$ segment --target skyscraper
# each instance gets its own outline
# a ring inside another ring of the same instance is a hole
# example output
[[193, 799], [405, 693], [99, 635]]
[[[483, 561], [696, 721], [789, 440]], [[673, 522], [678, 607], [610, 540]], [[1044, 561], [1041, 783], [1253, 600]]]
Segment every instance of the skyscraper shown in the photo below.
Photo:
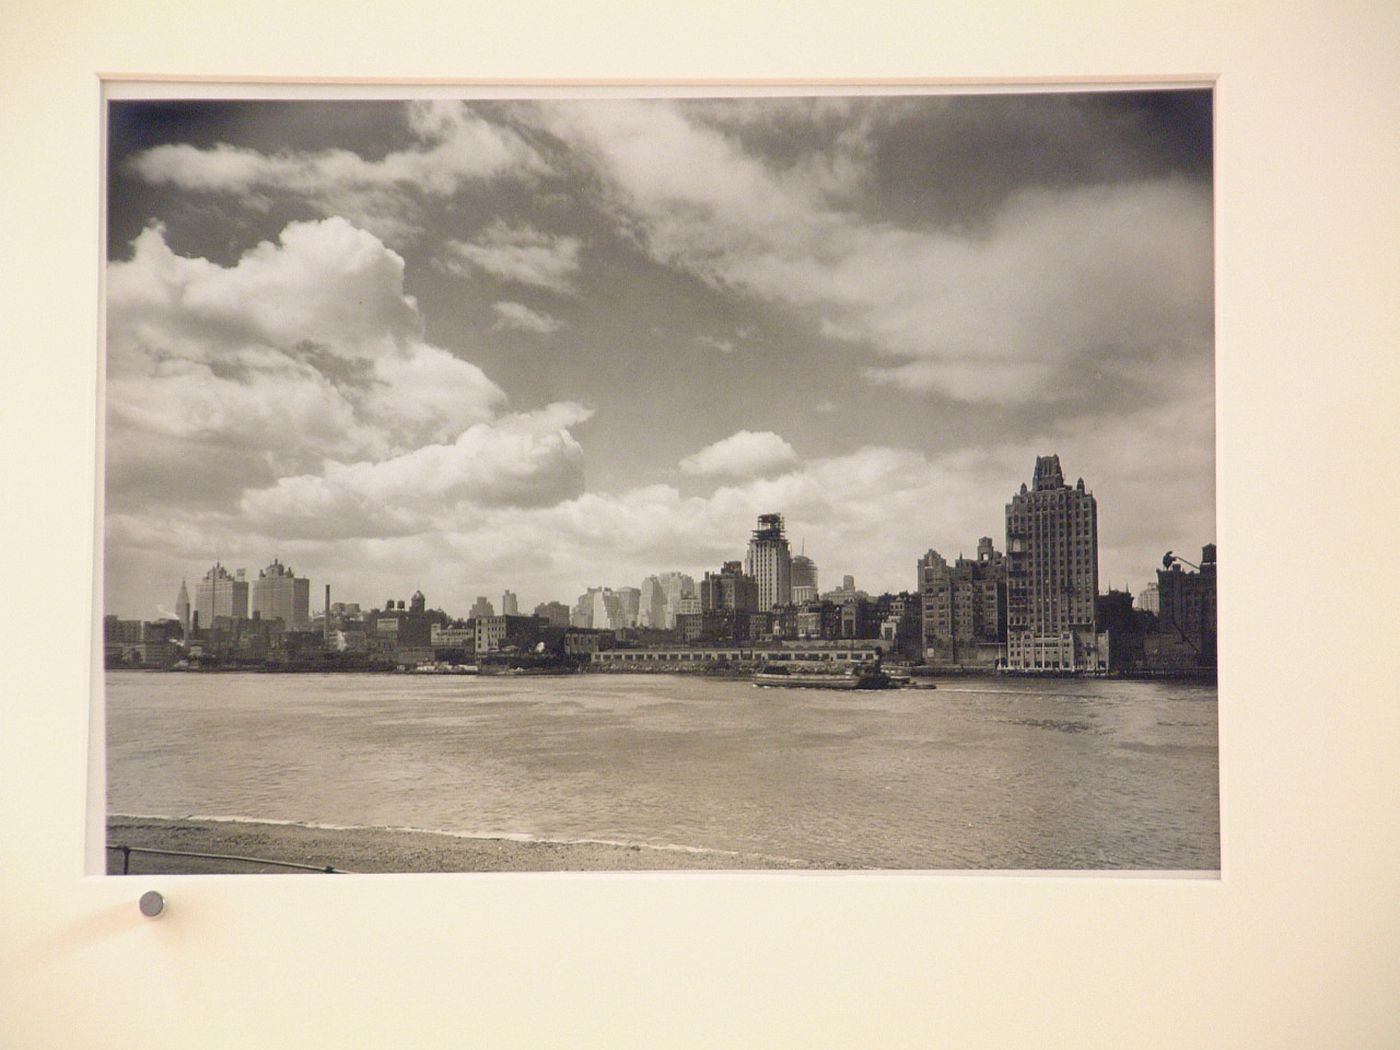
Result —
[[689, 574], [673, 571], [661, 573], [658, 578], [665, 595], [666, 608], [664, 628], [670, 629], [675, 627], [677, 615], [684, 599], [696, 596], [696, 582]]
[[518, 599], [516, 594], [507, 589], [503, 592], [502, 600], [501, 615], [506, 616], [514, 616], [519, 615]]
[[202, 629], [207, 630], [213, 626], [215, 617], [223, 616], [238, 620], [248, 620], [249, 587], [244, 569], [238, 569], [236, 575], [229, 573], [220, 563], [215, 563], [196, 586], [195, 611]]
[[589, 587], [584, 594], [580, 595], [571, 609], [570, 626], [577, 628], [590, 629], [594, 627], [593, 617], [595, 604], [594, 597], [600, 588]]
[[638, 626], [668, 630], [675, 627], [675, 619], [683, 599], [697, 596], [695, 579], [684, 573], [670, 571], [654, 576], [649, 576], [642, 582], [638, 598], [637, 621]]
[[288, 630], [299, 630], [309, 622], [309, 579], [295, 576], [291, 569], [275, 558], [272, 564], [260, 571], [257, 579], [252, 586], [252, 613], [265, 620], [281, 619]]
[[756, 529], [752, 533], [744, 565], [745, 573], [756, 580], [758, 592], [758, 610], [766, 612], [778, 606], [790, 604], [792, 600], [791, 559], [789, 544], [784, 534], [784, 522], [781, 514], [771, 513], [759, 516]]
[[[571, 612], [570, 625], [579, 628], [602, 630], [615, 630], [636, 625], [627, 623], [622, 594], [608, 587], [589, 587], [585, 593], [580, 595]], [[629, 587], [623, 590], [639, 593]]]
[[495, 616], [495, 611], [491, 602], [484, 596], [477, 596], [477, 597], [469, 612], [469, 617], [473, 619], [478, 619]]
[[191, 627], [191, 605], [186, 585], [186, 581], [182, 579], [176, 601], [175, 606], [176, 617], [181, 625], [184, 637], [189, 638]]
[[637, 596], [637, 623], [644, 627], [665, 627], [666, 611], [666, 594], [661, 588], [661, 582], [653, 575], [649, 575], [641, 583]]
[[1037, 457], [1031, 489], [1024, 484], [1006, 507], [1008, 652], [1006, 665], [1009, 670], [1037, 672], [1098, 670], [1107, 667], [1095, 628], [1095, 601], [1097, 594], [1097, 503], [1080, 478], [1074, 488], [1066, 486], [1057, 454]]
[[621, 597], [611, 587], [589, 588], [592, 602], [590, 618], [590, 626], [595, 629], [617, 630], [626, 626], [624, 616]]
[[637, 588], [629, 587], [621, 587], [617, 591], [620, 613], [623, 627], [632, 628], [638, 627], [641, 590]]
[[817, 566], [813, 560], [802, 553], [793, 557], [791, 563], [791, 601], [799, 604], [816, 600], [819, 594]]
[[644, 579], [639, 590], [638, 621], [640, 626], [647, 628], [665, 629], [666, 625], [667, 602], [665, 592], [658, 578], [653, 575]]

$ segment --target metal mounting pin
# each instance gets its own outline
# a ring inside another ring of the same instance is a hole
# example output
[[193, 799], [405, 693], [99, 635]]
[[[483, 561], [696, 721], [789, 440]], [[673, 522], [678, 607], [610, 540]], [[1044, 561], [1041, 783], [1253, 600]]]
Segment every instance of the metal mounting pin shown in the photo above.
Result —
[[163, 914], [165, 907], [165, 899], [161, 893], [153, 889], [142, 894], [139, 900], [139, 907], [141, 914], [149, 918], [156, 918]]

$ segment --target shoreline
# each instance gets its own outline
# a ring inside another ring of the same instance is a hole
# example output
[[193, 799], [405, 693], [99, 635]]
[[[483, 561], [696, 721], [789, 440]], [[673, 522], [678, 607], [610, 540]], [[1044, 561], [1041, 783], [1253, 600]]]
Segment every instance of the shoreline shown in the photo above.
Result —
[[[569, 670], [527, 671], [521, 674], [493, 671], [457, 675], [445, 673], [426, 674], [392, 668], [296, 666], [277, 667], [255, 666], [227, 666], [195, 668], [108, 666], [103, 672], [141, 673], [294, 675], [298, 674], [365, 675], [416, 678], [479, 678], [498, 679], [586, 676], [647, 676], [672, 675], [730, 681], [744, 681], [752, 678], [754, 670], [734, 671], [691, 668], [592, 667]], [[1060, 673], [1004, 671], [981, 668], [939, 668], [912, 674], [915, 681], [982, 679], [1053, 680], [1076, 679], [1111, 681], [1183, 682], [1218, 685], [1218, 672], [1214, 669], [1159, 671], [1126, 671], [1099, 673]]]
[[[363, 827], [343, 828], [225, 819], [170, 818], [111, 814], [106, 820], [106, 874], [122, 875], [124, 856], [116, 846], [131, 846], [128, 874], [316, 874], [328, 866], [347, 873], [686, 871], [804, 870], [811, 867], [796, 861], [762, 855], [624, 844], [462, 836], [448, 832]], [[213, 854], [245, 859], [213, 859], [134, 852], [139, 848]], [[317, 870], [273, 866], [262, 861], [306, 865]]]

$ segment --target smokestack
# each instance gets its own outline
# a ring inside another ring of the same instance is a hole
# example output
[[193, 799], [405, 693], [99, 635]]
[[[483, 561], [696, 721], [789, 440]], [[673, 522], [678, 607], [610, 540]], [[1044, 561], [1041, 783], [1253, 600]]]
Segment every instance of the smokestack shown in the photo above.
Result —
[[328, 644], [331, 636], [330, 609], [330, 597], [331, 589], [329, 584], [325, 584], [325, 599], [323, 621], [323, 640]]

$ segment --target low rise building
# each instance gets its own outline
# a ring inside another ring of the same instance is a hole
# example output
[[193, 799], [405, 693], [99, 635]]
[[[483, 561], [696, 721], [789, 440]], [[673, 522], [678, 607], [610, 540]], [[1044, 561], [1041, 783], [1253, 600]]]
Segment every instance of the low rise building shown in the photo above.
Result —
[[475, 627], [463, 624], [444, 625], [435, 623], [430, 626], [429, 644], [434, 648], [455, 648], [474, 649], [476, 637]]
[[571, 628], [564, 633], [562, 641], [564, 654], [571, 656], [582, 656], [613, 648], [615, 640], [614, 634], [608, 631], [577, 628]]
[[421, 648], [431, 646], [431, 629], [434, 624], [446, 622], [446, 615], [438, 611], [428, 612], [422, 591], [417, 591], [407, 606], [402, 600], [387, 600], [383, 610], [372, 610], [365, 618], [367, 633], [385, 643], [384, 648]]
[[365, 652], [368, 648], [368, 637], [365, 631], [361, 629], [354, 629], [338, 628], [331, 631], [330, 638], [330, 646], [338, 652]]
[[524, 649], [534, 646], [540, 639], [542, 629], [548, 626], [547, 622], [535, 617], [507, 616], [480, 617], [474, 621], [475, 636], [474, 645], [476, 654], [494, 653], [509, 649]]
[[677, 612], [675, 619], [674, 632], [678, 641], [684, 644], [693, 644], [701, 642], [705, 636], [705, 614], [700, 611]]

